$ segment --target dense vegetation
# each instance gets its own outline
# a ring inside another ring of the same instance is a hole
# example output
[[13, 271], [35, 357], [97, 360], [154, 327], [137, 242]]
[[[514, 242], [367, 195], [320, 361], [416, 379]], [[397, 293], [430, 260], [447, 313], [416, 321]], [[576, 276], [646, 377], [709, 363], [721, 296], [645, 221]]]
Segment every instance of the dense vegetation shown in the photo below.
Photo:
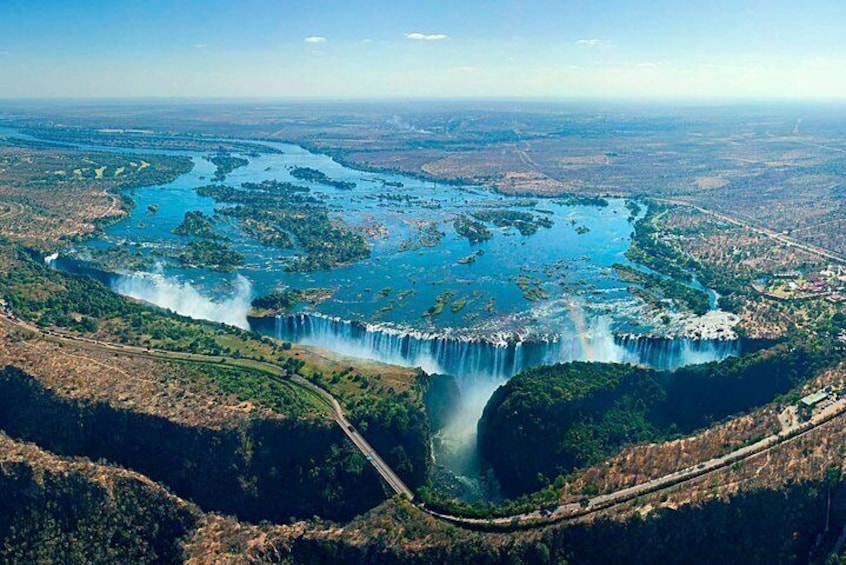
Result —
[[96, 332], [112, 341], [148, 346], [171, 350], [216, 355], [239, 355], [249, 352], [258, 353], [258, 347], [265, 348], [268, 355], [279, 355], [282, 346], [266, 338], [257, 339], [253, 334], [231, 327], [185, 318], [158, 308], [127, 300], [93, 278], [82, 276], [72, 276], [50, 269], [21, 248], [0, 246], [0, 294], [18, 316], [42, 327], [54, 326], [89, 333]]
[[275, 312], [283, 312], [288, 310], [303, 300], [302, 292], [296, 290], [282, 291], [276, 292], [257, 298], [252, 301], [252, 308], [259, 310], [269, 310]]
[[347, 227], [341, 221], [330, 219], [327, 209], [309, 210], [296, 214], [282, 212], [275, 217], [278, 226], [294, 234], [306, 254], [288, 265], [288, 270], [305, 272], [330, 269], [334, 267], [370, 257], [370, 249], [363, 236]]
[[0, 277], [0, 291], [12, 310], [22, 318], [31, 320], [42, 326], [52, 325], [90, 331], [96, 328], [95, 320], [102, 317], [128, 314], [136, 308], [118, 295], [107, 291], [103, 285], [89, 278], [65, 277], [30, 258], [26, 252], [18, 248], [13, 248], [8, 251], [14, 258], [12, 263]]
[[490, 209], [474, 211], [471, 216], [481, 221], [493, 223], [496, 227], [512, 227], [518, 230], [520, 234], [525, 236], [535, 234], [540, 227], [550, 228], [553, 224], [551, 219], [541, 216], [536, 216], [528, 212], [512, 210]]
[[454, 221], [453, 226], [457, 234], [467, 239], [472, 244], [479, 243], [491, 239], [493, 235], [490, 229], [481, 222], [473, 220], [464, 215], [458, 215]]
[[515, 377], [496, 391], [486, 407], [479, 425], [479, 451], [493, 468], [506, 491], [513, 495], [538, 489], [556, 476], [600, 461], [627, 444], [646, 441], [661, 441], [680, 434], [687, 434], [727, 417], [764, 404], [789, 391], [822, 369], [834, 363], [843, 356], [828, 344], [795, 341], [736, 358], [731, 358], [722, 362], [684, 367], [672, 373], [628, 365], [592, 363], [571, 363], [531, 369]]
[[[385, 460], [403, 479], [412, 489], [424, 483], [427, 477], [431, 459], [430, 444], [430, 426], [423, 398], [429, 382], [425, 374], [419, 371], [412, 386], [408, 390], [399, 391], [382, 383], [383, 379], [379, 374], [363, 374], [350, 367], [329, 373], [321, 372], [311, 373], [309, 380], [333, 392], [342, 402], [348, 410], [349, 418]], [[379, 394], [366, 394], [377, 390]]]
[[289, 249], [294, 247], [294, 242], [287, 232], [274, 222], [274, 214], [270, 212], [264, 212], [252, 206], [237, 205], [219, 210], [219, 214], [239, 220], [240, 230], [248, 237], [254, 239], [264, 246], [281, 249]]
[[574, 206], [592, 206], [602, 208], [606, 207], [610, 204], [607, 199], [599, 196], [586, 195], [582, 194], [569, 194], [556, 197], [556, 202], [560, 204]]
[[299, 180], [307, 182], [312, 182], [329, 186], [343, 190], [350, 190], [356, 187], [356, 183], [349, 181], [343, 181], [333, 180], [321, 171], [308, 167], [301, 167], [297, 166], [292, 168], [290, 171], [291, 176]]
[[620, 446], [659, 437], [661, 432], [651, 416], [655, 406], [665, 400], [666, 396], [655, 371], [628, 365], [589, 363], [571, 363], [531, 369], [515, 377], [496, 391], [488, 403], [479, 424], [479, 452], [493, 467], [505, 491], [513, 495], [544, 486], [540, 474], [550, 478], [599, 461]]
[[[713, 263], [701, 263], [682, 253], [662, 237], [656, 223], [658, 217], [668, 212], [668, 207], [650, 200], [646, 215], [636, 222], [631, 246], [625, 256], [632, 261], [648, 267], [666, 276], [680, 284], [691, 281], [693, 273], [703, 285], [716, 291], [720, 296], [720, 308], [727, 311], [738, 313], [743, 305], [743, 297], [755, 292], [749, 287], [753, 279], [752, 274], [743, 270], [721, 268]], [[628, 201], [627, 206], [631, 211], [630, 219], [634, 219], [643, 209], [634, 201]]]
[[212, 239], [218, 237], [213, 230], [213, 222], [212, 218], [206, 215], [201, 211], [187, 211], [182, 222], [172, 230], [173, 234], [199, 237]]
[[221, 214], [232, 216], [240, 220], [246, 234], [255, 238], [263, 244], [279, 247], [290, 247], [291, 241], [287, 234], [292, 234], [305, 254], [292, 259], [286, 267], [293, 271], [306, 271], [325, 270], [369, 257], [370, 249], [362, 235], [346, 226], [341, 219], [330, 217], [329, 210], [317, 199], [308, 195], [308, 188], [274, 181], [266, 181], [260, 184], [245, 183], [242, 190], [225, 186], [213, 185], [197, 188], [198, 194], [211, 197], [220, 202], [236, 203], [240, 205], [220, 210]]
[[331, 291], [320, 288], [311, 288], [309, 289], [295, 289], [273, 292], [267, 295], [255, 298], [251, 304], [250, 316], [258, 317], [261, 316], [276, 316], [285, 313], [300, 303], [305, 302], [316, 304], [331, 294]]
[[636, 222], [631, 245], [625, 255], [631, 261], [645, 266], [657, 272], [679, 281], [688, 282], [692, 279], [691, 273], [699, 266], [694, 260], [681, 254], [671, 245], [662, 239], [654, 224], [655, 217], [664, 212], [667, 208], [651, 202], [648, 211], [641, 219]]
[[0, 469], [0, 563], [66, 563], [107, 564], [118, 563], [157, 564], [182, 563], [181, 539], [195, 528], [199, 515], [196, 509], [172, 499], [163, 489], [113, 470], [111, 477], [102, 469], [81, 463], [59, 470], [36, 468], [37, 462], [3, 462]]
[[226, 272], [231, 271], [244, 263], [243, 255], [233, 250], [226, 243], [205, 239], [190, 242], [175, 258], [184, 265]]
[[[290, 516], [309, 517], [315, 514], [332, 519], [348, 518], [378, 503], [384, 496], [378, 477], [360, 453], [351, 446], [334, 422], [322, 419], [253, 419], [236, 428], [216, 429], [190, 426], [148, 414], [115, 408], [108, 404], [71, 400], [59, 397], [34, 378], [12, 367], [0, 370], [0, 427], [12, 437], [36, 443], [52, 452], [63, 455], [83, 455], [92, 459], [104, 458], [144, 474], [166, 485], [179, 495], [192, 500], [205, 509], [235, 514], [244, 519], [286, 521]], [[226, 374], [222, 373], [214, 382], [221, 383]]]
[[392, 468], [412, 489], [425, 483], [428, 477], [431, 456], [430, 445], [430, 425], [424, 409], [417, 403], [412, 403], [408, 392], [398, 395], [389, 395], [378, 398], [370, 397], [354, 404], [349, 417], [368, 439], [371, 444]]
[[[710, 307], [709, 296], [703, 291], [692, 287], [673, 279], [642, 271], [620, 264], [615, 264], [613, 268], [622, 280], [640, 285], [646, 294], [645, 298], [659, 306], [660, 298], [668, 299], [678, 305], [683, 309], [688, 310], [698, 315], [706, 313]], [[656, 290], [660, 295], [655, 296]]]
[[[125, 299], [89, 277], [70, 276], [50, 269], [29, 257], [25, 251], [6, 249], [6, 253], [17, 256], [0, 271], [0, 293], [17, 315], [43, 327], [54, 325], [96, 335], [110, 341], [135, 344], [169, 350], [270, 360], [299, 373], [330, 390], [343, 404], [353, 420], [385, 458], [411, 484], [418, 484], [425, 480], [429, 464], [429, 429], [422, 400], [422, 390], [405, 380], [408, 376], [391, 376], [393, 383], [386, 385], [380, 372], [365, 372], [349, 367], [334, 372], [326, 370], [327, 365], [316, 366], [307, 365], [301, 351], [291, 351], [291, 346], [256, 334], [212, 323], [190, 320], [162, 310]], [[270, 381], [262, 374], [226, 368], [222, 366], [208, 366], [204, 371], [187, 376], [189, 386], [211, 387], [291, 416], [313, 414], [311, 400], [284, 381]], [[349, 460], [345, 448], [332, 455], [339, 469], [356, 468], [358, 460]], [[321, 290], [313, 289], [300, 291], [307, 300], [316, 299]], [[10, 258], [0, 253], [0, 268]]]
[[[716, 499], [705, 503], [686, 505], [676, 510], [668, 508], [654, 509], [645, 516], [637, 514], [627, 519], [602, 518], [593, 521], [549, 527], [541, 531], [498, 535], [464, 531], [422, 516], [410, 504], [393, 501], [354, 521], [345, 528], [345, 535], [333, 536], [307, 535], [296, 540], [289, 551], [293, 562], [322, 563], [427, 565], [443, 563], [481, 563], [501, 565], [596, 564], [629, 564], [634, 565], [719, 563], [727, 565], [745, 565], [751, 563], [805, 563], [825, 522], [828, 486], [823, 480], [791, 484], [780, 490], [755, 490], [734, 495], [727, 500]], [[830, 541], [839, 531], [843, 520], [841, 486], [833, 491]]]
[[211, 180], [217, 182], [225, 180], [226, 176], [236, 169], [245, 166], [250, 162], [246, 159], [232, 156], [225, 150], [221, 149], [216, 153], [205, 158], [216, 166], [216, 170]]

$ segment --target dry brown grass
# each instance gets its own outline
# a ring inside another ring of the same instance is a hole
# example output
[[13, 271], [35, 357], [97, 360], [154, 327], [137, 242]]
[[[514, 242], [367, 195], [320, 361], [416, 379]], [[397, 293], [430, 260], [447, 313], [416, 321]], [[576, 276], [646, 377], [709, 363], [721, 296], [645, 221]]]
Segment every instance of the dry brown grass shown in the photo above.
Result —
[[45, 339], [0, 326], [0, 366], [13, 365], [28, 373], [60, 397], [87, 402], [103, 402], [120, 409], [131, 410], [163, 417], [178, 423], [211, 428], [232, 427], [248, 418], [256, 417], [269, 418], [281, 417], [271, 411], [212, 390], [188, 386], [186, 372], [190, 369], [183, 364], [118, 354], [111, 355], [70, 345], [60, 346]]
[[[144, 184], [137, 175], [152, 164], [144, 161], [132, 165], [122, 156], [87, 153], [66, 149], [25, 148], [0, 146], [0, 235], [42, 250], [54, 250], [60, 243], [60, 239], [89, 234], [97, 228], [97, 221], [123, 218], [127, 212], [122, 199], [115, 194], [121, 188], [133, 185], [137, 181]], [[170, 163], [165, 157], [155, 162], [160, 172], [168, 170]], [[117, 165], [121, 165], [121, 175], [116, 175]], [[165, 176], [146, 178], [164, 180]]]
[[[661, 231], [687, 254], [701, 264], [708, 266], [714, 272], [729, 273], [739, 280], [754, 281], [758, 276], [806, 268], [813, 270], [822, 268], [828, 263], [818, 256], [803, 250], [788, 246], [757, 232], [735, 225], [726, 223], [692, 208], [681, 206], [674, 206], [656, 222]], [[739, 314], [741, 319], [740, 326], [750, 338], [776, 338], [782, 336], [794, 325], [801, 327], [833, 313], [837, 309], [823, 300], [811, 300], [800, 304], [770, 300], [751, 292], [744, 299]]]

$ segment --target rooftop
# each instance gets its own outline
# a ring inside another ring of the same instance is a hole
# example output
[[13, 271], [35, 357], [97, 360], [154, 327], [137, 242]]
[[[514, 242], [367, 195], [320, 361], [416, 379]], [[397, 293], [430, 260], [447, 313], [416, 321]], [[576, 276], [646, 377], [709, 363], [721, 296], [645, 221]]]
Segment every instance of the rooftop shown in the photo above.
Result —
[[808, 406], [813, 406], [826, 399], [829, 395], [829, 393], [825, 391], [821, 391], [808, 395], [802, 398], [800, 402]]

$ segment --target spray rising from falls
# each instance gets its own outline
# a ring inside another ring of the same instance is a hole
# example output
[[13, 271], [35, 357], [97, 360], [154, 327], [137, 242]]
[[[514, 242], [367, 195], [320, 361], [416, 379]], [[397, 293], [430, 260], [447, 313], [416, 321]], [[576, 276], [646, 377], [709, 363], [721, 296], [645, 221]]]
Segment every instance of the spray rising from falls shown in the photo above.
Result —
[[418, 332], [342, 320], [316, 314], [299, 313], [275, 318], [275, 336], [281, 339], [324, 348], [349, 356], [372, 359], [393, 364], [420, 367], [427, 372], [449, 374], [455, 378], [461, 393], [459, 406], [435, 438], [434, 451], [437, 463], [450, 474], [466, 500], [480, 500], [496, 496], [493, 481], [482, 479], [476, 446], [477, 425], [485, 406], [495, 389], [517, 373], [532, 367], [570, 361], [593, 361], [635, 363], [663, 369], [674, 369], [686, 364], [720, 360], [739, 353], [739, 342], [734, 340], [673, 339], [629, 335], [615, 336], [608, 318], [598, 317], [587, 320], [579, 308], [574, 305], [570, 308], [570, 323], [563, 322], [555, 334], [531, 339], [497, 335], [493, 339]]
[[219, 322], [249, 330], [247, 315], [251, 302], [252, 288], [250, 281], [241, 275], [236, 276], [234, 283], [234, 292], [228, 297], [221, 300], [214, 300], [204, 295], [191, 284], [170, 279], [161, 274], [133, 274], [119, 276], [112, 284], [113, 289], [120, 294], [148, 302], [188, 317]]
[[614, 335], [607, 318], [597, 317], [588, 322], [577, 311], [572, 317], [572, 325], [561, 328], [559, 332], [544, 339], [521, 340], [514, 337], [491, 340], [480, 338], [454, 337], [447, 334], [432, 334], [346, 321], [317, 314], [295, 314], [277, 318], [275, 331], [278, 338], [328, 349], [350, 356], [370, 359], [406, 366], [418, 366], [431, 373], [445, 373], [457, 377], [461, 386], [473, 380], [502, 381], [529, 367], [579, 360], [643, 364], [662, 369], [674, 369], [686, 364], [723, 359], [738, 352], [738, 342], [721, 340], [669, 339]]

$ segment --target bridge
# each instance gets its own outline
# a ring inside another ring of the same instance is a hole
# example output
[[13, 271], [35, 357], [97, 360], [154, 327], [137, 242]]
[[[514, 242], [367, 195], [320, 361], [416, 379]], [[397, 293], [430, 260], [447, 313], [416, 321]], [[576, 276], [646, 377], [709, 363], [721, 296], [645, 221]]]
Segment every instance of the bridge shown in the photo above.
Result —
[[[504, 531], [541, 527], [553, 524], [576, 521], [601, 511], [607, 510], [642, 496], [659, 492], [719, 471], [733, 464], [756, 457], [779, 446], [796, 440], [830, 423], [846, 412], [846, 398], [840, 398], [805, 422], [798, 421], [782, 422], [782, 429], [777, 433], [723, 455], [639, 484], [577, 502], [562, 503], [553, 509], [540, 510], [493, 518], [476, 518], [446, 513], [427, 508], [422, 502], [416, 506], [436, 518], [464, 528], [488, 531]], [[371, 464], [389, 487], [398, 495], [410, 501], [415, 499], [414, 493], [392, 469], [347, 418], [340, 403], [329, 391], [278, 365], [264, 361], [159, 350], [95, 340], [89, 338], [46, 330], [16, 318], [6, 310], [0, 318], [0, 325], [35, 333], [52, 342], [75, 345], [80, 348], [157, 359], [222, 364], [262, 370], [273, 378], [286, 379], [315, 395], [329, 408], [332, 418], [354, 445]]]

